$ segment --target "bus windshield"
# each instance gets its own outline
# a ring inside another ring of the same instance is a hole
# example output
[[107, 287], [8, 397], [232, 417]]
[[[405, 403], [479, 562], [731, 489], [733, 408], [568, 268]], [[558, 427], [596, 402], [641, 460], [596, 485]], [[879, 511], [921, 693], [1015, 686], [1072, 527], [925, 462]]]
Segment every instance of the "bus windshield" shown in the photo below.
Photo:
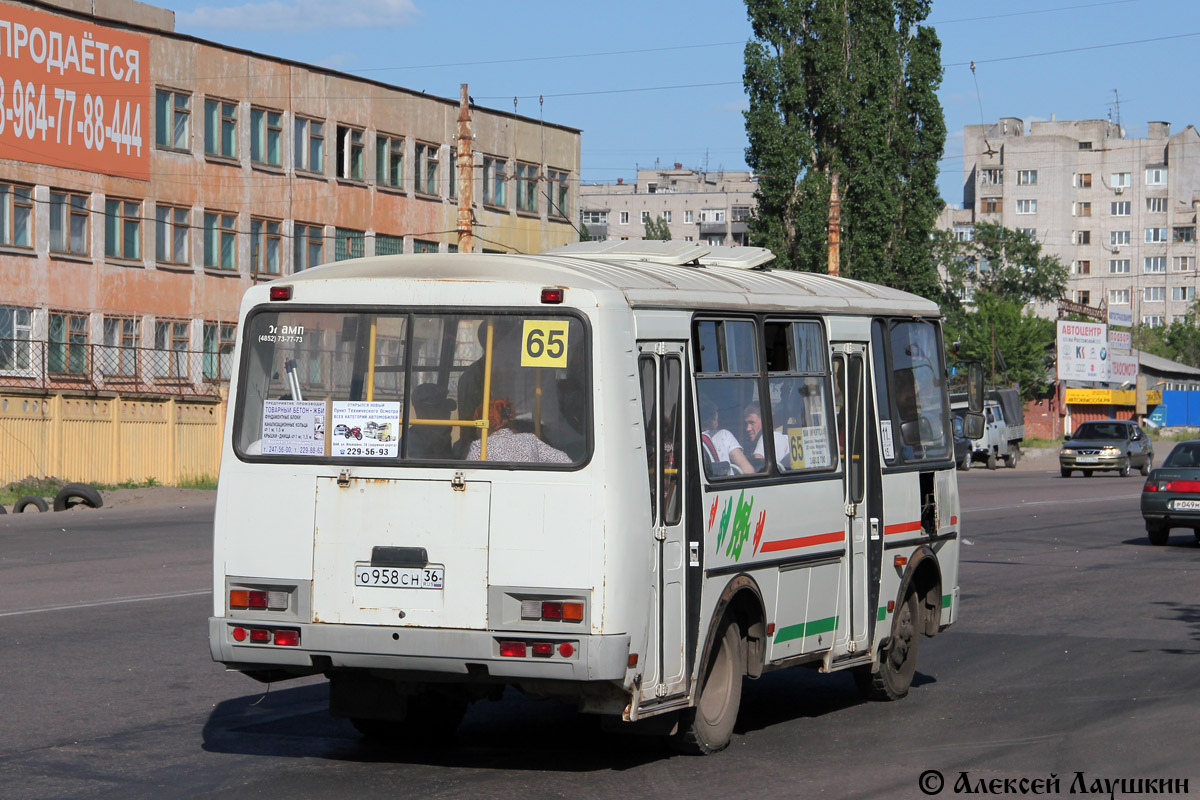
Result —
[[589, 455], [590, 385], [587, 330], [577, 317], [540, 312], [495, 314], [267, 309], [254, 313], [246, 323], [234, 440], [237, 452], [243, 457], [325, 460], [476, 462], [546, 468], [580, 466]]

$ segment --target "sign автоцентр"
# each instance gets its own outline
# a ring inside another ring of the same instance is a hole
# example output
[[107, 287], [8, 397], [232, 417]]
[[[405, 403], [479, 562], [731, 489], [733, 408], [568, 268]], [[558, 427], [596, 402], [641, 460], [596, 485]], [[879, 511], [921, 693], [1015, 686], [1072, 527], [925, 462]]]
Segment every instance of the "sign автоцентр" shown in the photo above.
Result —
[[148, 38], [53, 14], [7, 5], [0, 6], [0, 158], [102, 173], [148, 181], [151, 132]]
[[1107, 325], [1099, 323], [1058, 320], [1056, 347], [1059, 380], [1069, 380], [1093, 382], [1108, 382], [1111, 378], [1111, 366], [1108, 348]]

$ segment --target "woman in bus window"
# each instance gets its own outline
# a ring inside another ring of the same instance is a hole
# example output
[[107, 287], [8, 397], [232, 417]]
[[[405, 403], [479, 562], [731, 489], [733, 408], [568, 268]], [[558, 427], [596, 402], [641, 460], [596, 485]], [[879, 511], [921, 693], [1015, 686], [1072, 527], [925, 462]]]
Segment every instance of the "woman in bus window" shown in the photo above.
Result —
[[[565, 453], [543, 442], [532, 432], [517, 433], [510, 427], [516, 415], [512, 402], [506, 399], [498, 399], [489, 402], [489, 431], [487, 441], [487, 461], [500, 462], [571, 463], [571, 458]], [[467, 460], [481, 461], [481, 441], [477, 440], [470, 444]]]

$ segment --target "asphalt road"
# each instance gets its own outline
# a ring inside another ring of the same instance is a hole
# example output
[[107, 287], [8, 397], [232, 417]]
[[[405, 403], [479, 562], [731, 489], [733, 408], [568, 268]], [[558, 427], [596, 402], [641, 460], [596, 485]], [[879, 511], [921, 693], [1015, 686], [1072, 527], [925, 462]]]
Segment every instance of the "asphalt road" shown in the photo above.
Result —
[[862, 703], [849, 677], [790, 670], [747, 682], [739, 723], [730, 750], [710, 758], [669, 757], [653, 740], [604, 734], [595, 719], [509, 692], [501, 702], [473, 705], [453, 749], [396, 749], [364, 743], [347, 723], [327, 716], [325, 684], [317, 678], [265, 688], [210, 662], [207, 646], [211, 506], [0, 518], [0, 798], [345, 797], [764, 797], [921, 798], [918, 781], [928, 769], [943, 774], [945, 798], [965, 771], [970, 782], [1052, 778], [1066, 797], [1080, 771], [1091, 794], [1096, 779], [1186, 778], [1200, 795], [1195, 748], [1200, 736], [1200, 548], [1190, 531], [1176, 531], [1167, 547], [1150, 547], [1137, 510], [1140, 478], [1108, 475], [1067, 480], [1026, 463], [1020, 469], [961, 473], [963, 508], [962, 620], [943, 636], [922, 640], [917, 679], [909, 697], [896, 703]]

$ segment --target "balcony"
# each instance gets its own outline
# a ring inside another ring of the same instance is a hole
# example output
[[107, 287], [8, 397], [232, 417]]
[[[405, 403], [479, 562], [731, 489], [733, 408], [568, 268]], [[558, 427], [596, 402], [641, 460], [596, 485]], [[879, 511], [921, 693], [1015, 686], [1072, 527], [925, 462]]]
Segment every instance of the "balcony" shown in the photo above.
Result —
[[608, 227], [607, 223], [584, 223], [589, 236], [595, 240], [606, 240], [608, 237]]
[[699, 225], [701, 235], [714, 234], [725, 234], [727, 231], [727, 223], [723, 221], [719, 222], [701, 221]]

